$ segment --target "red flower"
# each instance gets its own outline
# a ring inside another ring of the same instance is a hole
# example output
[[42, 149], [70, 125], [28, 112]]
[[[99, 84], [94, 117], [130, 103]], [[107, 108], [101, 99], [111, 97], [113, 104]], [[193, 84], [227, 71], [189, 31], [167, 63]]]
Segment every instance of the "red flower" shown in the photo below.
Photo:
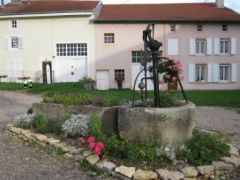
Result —
[[82, 137], [81, 136], [78, 140], [78, 145], [81, 147], [83, 147], [85, 143], [85, 139]]
[[90, 136], [89, 135], [88, 142], [90, 144], [95, 142], [95, 141], [94, 137]]
[[91, 150], [93, 150], [95, 146], [95, 143], [93, 141], [91, 144], [90, 142], [88, 148]]

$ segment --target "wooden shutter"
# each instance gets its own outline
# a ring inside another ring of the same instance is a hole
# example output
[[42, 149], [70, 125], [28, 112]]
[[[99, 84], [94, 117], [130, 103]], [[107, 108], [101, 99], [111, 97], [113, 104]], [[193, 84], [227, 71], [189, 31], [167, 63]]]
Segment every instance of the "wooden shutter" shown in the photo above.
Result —
[[207, 65], [208, 71], [207, 69], [208, 73], [208, 77], [207, 78], [208, 82], [213, 82], [213, 64], [208, 64], [208, 67]]
[[195, 64], [189, 64], [188, 69], [188, 81], [191, 82], [195, 82]]
[[232, 74], [231, 79], [232, 82], [237, 82], [238, 70], [238, 64], [234, 63], [233, 62], [231, 70]]
[[212, 39], [211, 38], [207, 38], [207, 55], [212, 55], [212, 51], [213, 47], [211, 46], [213, 46]]
[[219, 64], [215, 64], [214, 62], [213, 67], [213, 82], [218, 82], [219, 80], [219, 72], [220, 74], [219, 68]]
[[168, 39], [168, 55], [179, 55], [179, 52], [178, 39]]
[[233, 55], [237, 54], [237, 39], [235, 38], [231, 38], [231, 54]]
[[195, 55], [196, 50], [195, 39], [193, 38], [191, 38], [189, 42], [189, 54], [191, 55]]
[[215, 38], [214, 41], [214, 54], [216, 55], [220, 54], [220, 39], [219, 38]]

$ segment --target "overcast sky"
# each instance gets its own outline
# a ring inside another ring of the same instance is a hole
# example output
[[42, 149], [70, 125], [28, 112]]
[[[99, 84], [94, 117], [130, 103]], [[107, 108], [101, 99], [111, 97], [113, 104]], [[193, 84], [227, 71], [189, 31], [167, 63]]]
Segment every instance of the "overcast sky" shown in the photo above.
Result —
[[[135, 3], [171, 3], [178, 2], [176, 3], [183, 2], [215, 2], [215, 0], [103, 0], [101, 1], [105, 4], [118, 4]], [[225, 6], [230, 8], [240, 13], [240, 0], [225, 0]], [[10, 2], [10, 0], [5, 0], [5, 2]]]

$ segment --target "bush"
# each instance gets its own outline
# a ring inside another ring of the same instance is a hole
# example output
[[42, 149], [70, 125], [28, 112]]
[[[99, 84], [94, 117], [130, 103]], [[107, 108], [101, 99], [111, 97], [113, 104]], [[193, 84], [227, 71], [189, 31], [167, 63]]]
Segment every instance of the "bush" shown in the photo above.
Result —
[[83, 78], [79, 80], [79, 83], [82, 88], [84, 84], [92, 83], [96, 83], [96, 81], [89, 77], [85, 76]]
[[89, 132], [89, 125], [88, 127], [89, 121], [89, 116], [80, 114], [78, 115], [72, 115], [68, 120], [64, 122], [62, 126], [62, 130], [66, 136], [74, 137], [78, 136], [82, 136]]
[[14, 125], [20, 128], [28, 129], [29, 128], [33, 125], [34, 120], [34, 116], [36, 115], [33, 114], [25, 114], [18, 116], [14, 118]]
[[45, 116], [41, 114], [37, 114], [34, 118], [34, 127], [36, 130], [36, 132], [41, 133], [48, 133], [49, 131], [49, 121]]
[[153, 141], [145, 144], [141, 144], [133, 143], [127, 141], [119, 138], [117, 135], [113, 135], [109, 137], [102, 133], [101, 128], [101, 124], [102, 120], [98, 116], [94, 115], [90, 117], [90, 125], [89, 123], [90, 130], [90, 134], [94, 136], [97, 141], [101, 141], [105, 144], [103, 154], [106, 156], [112, 156], [114, 157], [128, 159], [135, 162], [138, 161], [146, 161], [150, 162], [155, 160], [156, 158], [156, 150], [157, 144]]
[[205, 133], [195, 130], [191, 139], [187, 141], [186, 146], [186, 157], [189, 163], [196, 166], [211, 164], [212, 161], [216, 161], [220, 159], [223, 156], [230, 156], [229, 152], [230, 148], [227, 141], [225, 140], [221, 134], [211, 134]]

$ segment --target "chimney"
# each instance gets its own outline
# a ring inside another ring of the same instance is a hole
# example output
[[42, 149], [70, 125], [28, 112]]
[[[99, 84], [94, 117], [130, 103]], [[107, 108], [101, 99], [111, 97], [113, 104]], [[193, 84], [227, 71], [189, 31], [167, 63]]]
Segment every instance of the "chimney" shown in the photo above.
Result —
[[224, 0], [216, 0], [216, 6], [219, 8], [224, 8]]

